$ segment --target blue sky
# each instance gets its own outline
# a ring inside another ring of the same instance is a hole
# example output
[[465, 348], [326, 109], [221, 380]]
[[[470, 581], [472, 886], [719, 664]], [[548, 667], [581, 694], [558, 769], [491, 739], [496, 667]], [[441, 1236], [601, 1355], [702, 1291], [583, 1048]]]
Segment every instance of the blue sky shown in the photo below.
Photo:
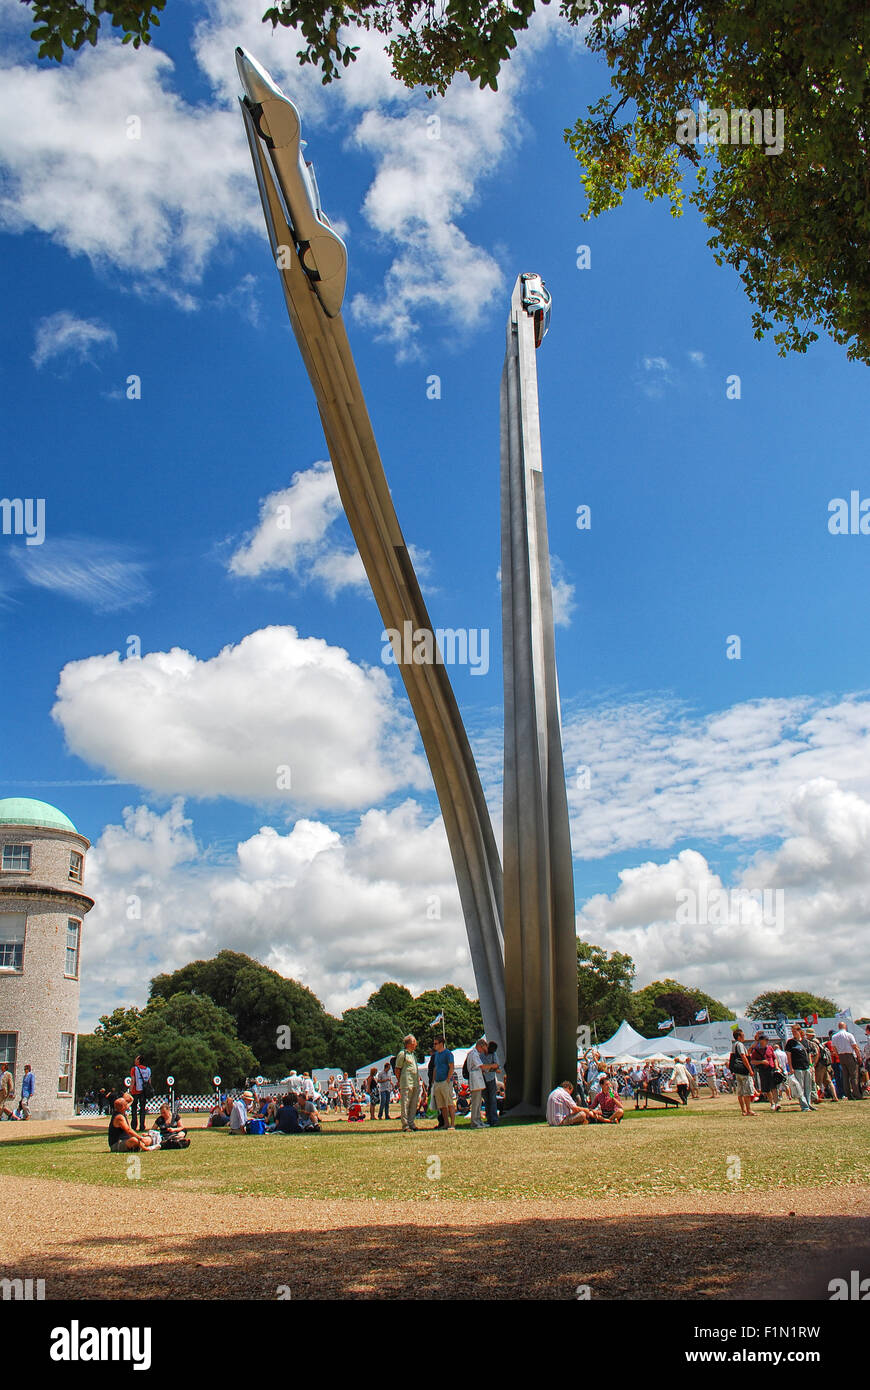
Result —
[[[371, 44], [347, 79], [326, 89], [294, 66], [292, 37], [271, 37], [249, 0], [172, 3], [154, 49], [136, 54], [110, 41], [56, 66], [37, 62], [18, 0], [3, 0], [2, 184], [4, 496], [46, 499], [45, 544], [0, 536], [0, 623], [4, 652], [2, 795], [29, 794], [57, 803], [92, 841], [88, 882], [97, 902], [84, 938], [82, 1027], [118, 1002], [143, 1002], [151, 973], [231, 945], [307, 982], [334, 1011], [361, 1001], [387, 977], [424, 989], [450, 979], [474, 988], [436, 799], [395, 670], [381, 663], [381, 619], [353, 561], [350, 534], [335, 504], [320, 425], [269, 254], [235, 97], [234, 45], [240, 41], [265, 63], [300, 104], [325, 206], [350, 247], [345, 320], [396, 505], [436, 626], [488, 629], [493, 657], [487, 675], [451, 671], [497, 824], [500, 810], [501, 698], [498, 500], [498, 390], [510, 293], [518, 272], [537, 269], [553, 294], [552, 326], [538, 357], [548, 521], [562, 619], [557, 637], [580, 934], [635, 957], [639, 984], [670, 974], [739, 1006], [767, 986], [815, 987], [856, 1012], [870, 1008], [870, 973], [859, 947], [870, 913], [870, 709], [866, 697], [868, 537], [829, 534], [829, 500], [869, 491], [866, 371], [828, 341], [787, 360], [752, 337], [751, 308], [733, 271], [715, 267], [701, 220], [631, 196], [622, 209], [586, 225], [578, 166], [560, 136], [608, 81], [604, 69], [545, 10], [495, 96], [462, 83], [434, 105], [392, 84], [382, 52]], [[736, 911], [722, 924], [679, 924], [677, 893], [781, 888], [781, 920]], [[291, 504], [292, 534], [277, 538], [270, 516]], [[275, 790], [275, 767], [293, 767], [291, 792]], [[591, 530], [575, 525], [580, 504], [592, 507]], [[141, 378], [141, 400], [126, 399], [129, 376]], [[591, 268], [577, 269], [578, 245], [590, 246]], [[130, 115], [141, 118], [141, 139], [126, 138]], [[426, 135], [431, 113], [441, 116], [440, 140]], [[142, 660], [122, 659], [137, 636]]]

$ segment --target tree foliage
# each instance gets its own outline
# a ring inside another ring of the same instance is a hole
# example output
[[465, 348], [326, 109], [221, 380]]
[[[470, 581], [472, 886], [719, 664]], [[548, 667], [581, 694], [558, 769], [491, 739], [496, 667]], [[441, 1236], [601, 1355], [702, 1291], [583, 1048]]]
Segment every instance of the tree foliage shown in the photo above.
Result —
[[687, 1027], [694, 1023], [696, 1014], [706, 1008], [710, 1022], [730, 1020], [735, 1017], [734, 1013], [719, 1001], [699, 989], [683, 985], [674, 979], [655, 981], [632, 995], [632, 1022], [637, 1029], [652, 1037], [658, 1030], [658, 1024], [673, 1019], [676, 1027]]
[[746, 1017], [755, 1020], [771, 1020], [780, 1012], [788, 1018], [803, 1017], [815, 1013], [822, 1017], [834, 1017], [838, 1012], [838, 1008], [832, 1000], [806, 991], [782, 990], [771, 990], [758, 995], [746, 1008]]
[[632, 999], [631, 987], [636, 972], [631, 956], [618, 952], [608, 953], [597, 945], [578, 939], [577, 945], [578, 1001], [578, 1017], [581, 1025], [589, 1026], [597, 1040], [602, 1041], [614, 1033], [624, 1018], [630, 1018]]
[[[848, 358], [870, 363], [870, 186], [867, 175], [870, 72], [866, 43], [866, 7], [849, 0], [753, 0], [644, 0], [627, 10], [620, 0], [561, 0], [560, 13], [567, 26], [584, 25], [587, 46], [609, 66], [611, 91], [599, 97], [564, 135], [580, 163], [589, 219], [620, 205], [629, 187], [651, 200], [666, 196], [675, 217], [683, 211], [685, 174], [695, 183], [688, 196], [714, 234], [708, 243], [718, 264], [734, 267], [755, 307], [753, 326], [758, 339], [773, 329], [780, 353], [805, 352], [822, 330], [847, 349]], [[438, 7], [429, 0], [284, 0], [266, 10], [264, 21], [303, 36], [297, 59], [320, 67], [324, 84], [336, 79], [355, 58], [354, 31], [374, 29], [388, 36], [394, 75], [407, 85], [442, 93], [459, 72], [492, 89], [535, 10], [534, 0], [455, 0]], [[102, 14], [134, 44], [147, 43], [165, 1], [116, 3], [96, 0], [91, 9], [71, 0], [27, 1], [34, 10], [39, 55], [60, 61], [65, 50], [96, 43]], [[678, 113], [700, 104], [726, 111], [781, 111], [784, 123], [783, 149], [773, 156], [759, 143], [677, 143]]]
[[239, 1036], [252, 1050], [263, 1072], [311, 1067], [314, 1059], [327, 1059], [337, 1021], [325, 1012], [319, 999], [303, 985], [285, 977], [243, 954], [224, 950], [210, 960], [195, 961], [170, 974], [155, 977], [151, 984], [151, 998], [168, 998], [178, 992], [207, 996], [232, 1016]]

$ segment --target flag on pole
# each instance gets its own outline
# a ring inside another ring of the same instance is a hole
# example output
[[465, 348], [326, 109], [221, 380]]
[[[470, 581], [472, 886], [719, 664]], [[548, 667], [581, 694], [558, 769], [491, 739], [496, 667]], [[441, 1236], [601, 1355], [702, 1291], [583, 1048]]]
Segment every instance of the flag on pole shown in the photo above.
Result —
[[434, 1027], [439, 1024], [439, 1023], [443, 1025], [444, 1019], [444, 1015], [442, 1010], [431, 1022], [429, 1026]]
[[695, 1022], [702, 1022], [709, 1021], [708, 1012], [707, 1007], [695, 1013]]
[[671, 1018], [662, 1022], [658, 1023], [657, 1027], [659, 1031], [667, 1031], [676, 1026], [675, 1025], [673, 1018]]

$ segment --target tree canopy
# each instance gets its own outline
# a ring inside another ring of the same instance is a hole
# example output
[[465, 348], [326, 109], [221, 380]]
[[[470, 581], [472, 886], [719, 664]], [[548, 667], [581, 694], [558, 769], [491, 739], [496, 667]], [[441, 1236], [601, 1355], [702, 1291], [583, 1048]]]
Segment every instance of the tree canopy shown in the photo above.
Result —
[[[716, 261], [736, 270], [754, 306], [754, 333], [759, 339], [774, 328], [780, 353], [805, 352], [822, 330], [846, 348], [848, 358], [870, 364], [870, 189], [867, 178], [870, 81], [864, 7], [850, 1], [782, 0], [644, 0], [628, 9], [618, 0], [561, 0], [560, 15], [568, 26], [584, 25], [586, 43], [610, 67], [610, 87], [564, 135], [580, 163], [589, 219], [620, 206], [629, 188], [642, 191], [648, 201], [666, 196], [675, 217], [683, 211], [685, 175], [695, 181], [689, 197], [714, 235], [708, 242]], [[374, 29], [388, 36], [394, 74], [404, 84], [442, 93], [458, 73], [492, 89], [535, 10], [534, 0], [454, 0], [437, 8], [428, 0], [285, 0], [265, 10], [264, 22], [293, 29], [302, 39], [298, 60], [319, 66], [324, 84], [334, 80], [356, 59], [355, 32]], [[61, 61], [65, 51], [97, 42], [104, 18], [135, 47], [148, 43], [167, 0], [94, 0], [90, 6], [70, 0], [23, 0], [33, 8], [39, 56]], [[680, 139], [681, 115], [697, 116], [696, 137]], [[768, 140], [762, 122], [768, 117], [781, 138]], [[740, 114], [758, 112], [757, 129]]]
[[805, 991], [783, 990], [772, 990], [760, 994], [747, 1005], [746, 1016], [754, 1020], [770, 1020], [781, 1012], [788, 1018], [803, 1017], [815, 1013], [822, 1017], [832, 1017], [838, 1013], [837, 1005], [830, 999]]
[[734, 1019], [735, 1014], [718, 1000], [698, 989], [668, 978], [662, 981], [655, 981], [632, 995], [633, 1025], [648, 1036], [654, 1036], [659, 1024], [672, 1018], [676, 1027], [687, 1027], [694, 1023], [698, 1012], [706, 1010], [710, 1022]]
[[578, 1017], [580, 1025], [589, 1027], [595, 1039], [602, 1040], [613, 1034], [624, 1018], [630, 1018], [632, 1011], [632, 984], [635, 973], [635, 966], [630, 956], [619, 952], [608, 953], [597, 945], [578, 939], [577, 945], [578, 1001]]

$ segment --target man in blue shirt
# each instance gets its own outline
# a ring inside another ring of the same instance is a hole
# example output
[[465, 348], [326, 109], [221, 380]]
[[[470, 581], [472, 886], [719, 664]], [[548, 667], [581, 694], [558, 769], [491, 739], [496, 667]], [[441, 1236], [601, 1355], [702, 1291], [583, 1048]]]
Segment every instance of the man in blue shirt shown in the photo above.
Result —
[[436, 1108], [440, 1111], [444, 1122], [445, 1130], [454, 1130], [456, 1108], [453, 1082], [454, 1070], [454, 1060], [452, 1052], [446, 1049], [445, 1038], [436, 1036], [433, 1041], [434, 1054], [433, 1097]]
[[29, 1064], [25, 1064], [24, 1069], [24, 1074], [22, 1079], [20, 1108], [23, 1119], [29, 1119], [34, 1087], [34, 1074]]

